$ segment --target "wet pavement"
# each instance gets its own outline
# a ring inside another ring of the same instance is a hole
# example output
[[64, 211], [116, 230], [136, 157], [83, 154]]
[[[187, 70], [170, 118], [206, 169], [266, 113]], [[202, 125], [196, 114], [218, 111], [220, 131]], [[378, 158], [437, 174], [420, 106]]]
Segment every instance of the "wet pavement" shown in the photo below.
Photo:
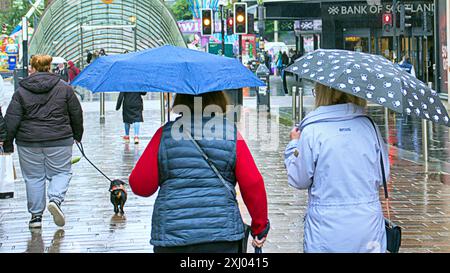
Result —
[[[28, 228], [29, 215], [26, 206], [25, 186], [22, 180], [17, 155], [13, 154], [18, 177], [15, 183], [15, 199], [0, 199], [0, 252], [151, 252], [150, 237], [152, 208], [156, 195], [146, 198], [135, 196], [128, 187], [128, 197], [124, 215], [115, 215], [109, 199], [109, 182], [84, 159], [73, 166], [73, 176], [67, 196], [62, 208], [66, 215], [66, 225], [59, 229], [53, 222], [51, 215], [45, 210], [42, 232], [31, 232]], [[444, 172], [450, 173], [449, 166], [450, 145], [448, 128], [432, 127], [433, 136], [430, 141], [430, 164], [425, 164], [419, 155], [421, 138], [420, 126], [410, 120], [402, 120], [397, 116], [390, 114], [388, 126], [384, 126], [384, 111], [379, 107], [370, 107], [370, 112], [380, 126], [382, 132], [390, 141], [391, 180], [389, 186], [392, 219], [403, 228], [402, 252], [450, 252], [450, 186], [443, 183]], [[275, 110], [269, 118], [265, 112], [256, 112], [255, 98], [245, 98], [243, 115], [249, 118], [241, 121], [239, 125], [265, 181], [269, 205], [269, 216], [272, 228], [264, 248], [264, 252], [303, 252], [303, 218], [307, 202], [307, 192], [294, 189], [288, 186], [283, 160], [283, 151], [289, 139], [290, 126], [282, 125]], [[115, 101], [108, 101], [106, 105], [106, 124], [99, 124], [98, 102], [83, 102], [85, 125], [84, 146], [87, 156], [110, 177], [126, 180], [134, 165], [160, 124], [159, 101], [147, 100], [144, 107], [144, 122], [141, 128], [141, 141], [139, 145], [123, 143], [121, 139], [123, 132], [121, 111], [114, 111]], [[281, 108], [288, 106], [291, 97], [273, 97], [273, 102], [277, 102]], [[240, 199], [241, 210], [245, 220], [249, 222], [248, 212]], [[73, 155], [81, 155], [75, 145]], [[269, 127], [271, 136], [264, 132]], [[250, 124], [250, 130], [245, 130], [246, 124]]]

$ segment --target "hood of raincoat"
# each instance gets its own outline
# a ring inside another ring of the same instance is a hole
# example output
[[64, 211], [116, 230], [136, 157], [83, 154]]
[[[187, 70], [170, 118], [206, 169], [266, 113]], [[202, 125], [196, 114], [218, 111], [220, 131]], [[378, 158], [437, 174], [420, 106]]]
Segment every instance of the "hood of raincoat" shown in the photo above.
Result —
[[361, 116], [366, 115], [364, 107], [359, 106], [352, 103], [348, 103], [344, 104], [339, 104], [327, 106], [321, 106], [311, 112], [303, 119], [299, 125], [300, 130], [303, 130], [304, 127], [313, 123], [320, 122], [331, 122], [347, 120], [353, 119]]
[[31, 92], [39, 94], [42, 93], [48, 93], [52, 88], [56, 86], [60, 80], [60, 78], [58, 75], [48, 72], [37, 72], [20, 81], [19, 85]]

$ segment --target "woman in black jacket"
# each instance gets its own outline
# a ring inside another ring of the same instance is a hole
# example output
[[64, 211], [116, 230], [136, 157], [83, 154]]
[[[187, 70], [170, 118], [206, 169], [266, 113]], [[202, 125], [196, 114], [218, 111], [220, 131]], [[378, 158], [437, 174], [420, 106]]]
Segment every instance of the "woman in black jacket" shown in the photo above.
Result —
[[122, 113], [125, 130], [125, 136], [122, 137], [126, 143], [130, 143], [129, 131], [130, 133], [130, 125], [134, 123], [134, 143], [137, 144], [139, 143], [139, 137], [140, 123], [143, 122], [143, 114], [142, 116], [143, 108], [143, 100], [141, 96], [146, 95], [146, 92], [120, 92], [116, 106], [116, 110], [120, 109], [123, 103], [123, 109]]
[[52, 57], [47, 55], [34, 55], [31, 60], [31, 75], [19, 82], [19, 87], [13, 96], [5, 116], [7, 128], [7, 138], [5, 150], [13, 150], [12, 143], [16, 141], [22, 175], [26, 184], [28, 209], [32, 216], [29, 224], [29, 228], [40, 228], [46, 201], [45, 192], [46, 180], [50, 181], [47, 192], [49, 200], [48, 209], [52, 215], [55, 223], [59, 226], [64, 226], [65, 218], [60, 206], [64, 200], [72, 174], [71, 169], [72, 147], [74, 141], [81, 142], [83, 132], [83, 119], [81, 106], [72, 88], [61, 80], [58, 76], [50, 72]]

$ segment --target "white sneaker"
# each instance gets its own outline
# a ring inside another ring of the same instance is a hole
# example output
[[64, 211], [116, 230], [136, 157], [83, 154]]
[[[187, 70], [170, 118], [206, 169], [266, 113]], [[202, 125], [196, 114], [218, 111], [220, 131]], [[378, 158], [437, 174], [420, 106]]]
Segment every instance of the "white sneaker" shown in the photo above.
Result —
[[50, 201], [47, 208], [52, 215], [53, 217], [53, 219], [56, 225], [60, 226], [64, 226], [65, 224], [65, 218], [63, 213], [59, 206], [56, 202], [52, 201]]

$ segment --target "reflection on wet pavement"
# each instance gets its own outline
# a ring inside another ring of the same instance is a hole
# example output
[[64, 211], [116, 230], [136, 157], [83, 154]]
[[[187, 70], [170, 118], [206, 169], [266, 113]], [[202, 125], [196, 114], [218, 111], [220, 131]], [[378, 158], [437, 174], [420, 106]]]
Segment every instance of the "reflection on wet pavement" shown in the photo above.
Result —
[[[28, 228], [29, 215], [26, 208], [25, 186], [22, 180], [16, 153], [14, 156], [18, 177], [15, 183], [16, 198], [0, 200], [0, 252], [152, 252], [152, 247], [149, 243], [150, 238], [152, 210], [156, 195], [149, 198], [137, 197], [127, 185], [128, 199], [125, 206], [125, 215], [115, 214], [109, 198], [109, 182], [84, 159], [73, 166], [73, 177], [62, 209], [66, 216], [66, 224], [61, 230], [54, 224], [51, 215], [45, 210], [43, 217], [43, 227], [41, 232], [33, 233]], [[421, 129], [417, 121], [402, 119], [397, 115], [390, 115], [387, 130], [383, 127], [384, 113], [381, 108], [371, 107], [370, 112], [380, 126], [384, 136], [387, 131], [390, 143], [391, 180], [388, 187], [391, 197], [392, 219], [403, 228], [402, 252], [450, 252], [450, 187], [440, 182], [442, 169], [448, 171], [449, 159], [449, 133], [447, 128], [433, 127], [430, 154], [430, 164], [426, 169], [419, 155], [412, 152], [421, 150]], [[259, 130], [248, 132], [257, 137], [247, 139], [247, 143], [264, 178], [269, 204], [269, 216], [272, 228], [264, 248], [264, 252], [303, 252], [303, 219], [307, 202], [307, 192], [294, 189], [288, 186], [283, 160], [283, 151], [289, 140], [290, 126], [279, 124], [277, 116], [271, 115], [267, 123], [267, 115], [246, 107], [243, 112], [255, 118]], [[99, 124], [97, 111], [85, 111], [85, 134], [83, 142], [87, 156], [103, 171], [110, 177], [127, 181], [127, 177], [155, 131], [159, 126], [160, 118], [157, 100], [154, 108], [145, 110], [140, 144], [124, 144], [121, 138], [123, 131], [121, 112], [107, 111], [106, 124]], [[265, 137], [259, 132], [270, 124], [275, 124], [277, 128], [275, 143], [266, 142]], [[240, 204], [246, 223], [251, 222], [247, 211], [241, 200]], [[80, 155], [79, 151], [74, 146], [74, 155]]]

